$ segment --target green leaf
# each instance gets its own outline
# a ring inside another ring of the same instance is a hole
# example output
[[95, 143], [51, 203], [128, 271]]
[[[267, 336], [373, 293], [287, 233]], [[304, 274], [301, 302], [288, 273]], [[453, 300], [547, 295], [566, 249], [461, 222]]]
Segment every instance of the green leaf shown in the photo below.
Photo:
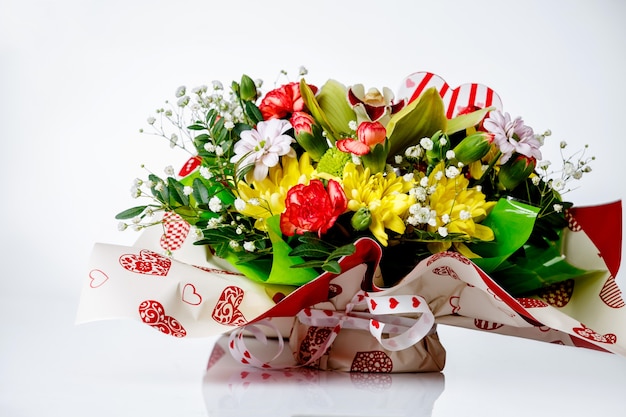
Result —
[[444, 104], [436, 88], [430, 88], [423, 93], [419, 98], [408, 105], [392, 116], [386, 127], [387, 131], [387, 136], [390, 142], [390, 147], [388, 155], [392, 157], [399, 154], [403, 154], [406, 148], [419, 142], [422, 137], [430, 137], [439, 130], [446, 131], [447, 121]]
[[317, 101], [313, 92], [304, 79], [303, 77], [300, 81], [300, 89], [301, 95], [306, 106], [313, 117], [326, 133], [328, 139], [334, 144], [339, 136], [339, 134], [334, 131], [326, 117], [325, 113], [322, 109]]
[[245, 102], [244, 103], [244, 108], [247, 115], [251, 120], [253, 124], [256, 124], [263, 120], [263, 116], [259, 109], [253, 102], [247, 101]]
[[131, 219], [142, 214], [148, 206], [144, 205], [145, 206], [139, 206], [128, 209], [123, 211], [119, 213], [115, 216], [115, 219], [122, 220]]
[[203, 181], [199, 178], [194, 178], [192, 185], [193, 191], [193, 196], [199, 204], [208, 204], [210, 198], [209, 191]]
[[168, 177], [168, 183], [167, 187], [170, 195], [170, 204], [175, 205], [174, 203], [177, 203], [181, 205], [185, 206], [189, 204], [189, 198], [184, 193], [183, 189], [183, 185], [181, 184], [172, 177]]
[[452, 134], [466, 129], [478, 125], [488, 113], [496, 109], [494, 106], [480, 109], [471, 113], [460, 115], [452, 119], [448, 120], [447, 126], [444, 133], [451, 135]]
[[301, 244], [292, 249], [289, 256], [315, 257], [319, 258], [323, 257], [327, 257], [330, 253], [326, 248], [320, 245], [314, 244]]
[[330, 261], [326, 262], [322, 265], [322, 269], [327, 272], [331, 272], [332, 273], [337, 274], [341, 273], [341, 267], [339, 263], [338, 262], [333, 260], [334, 261]]
[[343, 84], [331, 79], [326, 82], [321, 88], [317, 96], [317, 100], [319, 106], [326, 116], [329, 125], [332, 129], [340, 134], [350, 135], [349, 122], [355, 120], [357, 116], [347, 100], [347, 89]]
[[356, 249], [355, 245], [351, 243], [346, 245], [345, 245], [338, 248], [333, 251], [328, 257], [328, 259], [333, 259], [351, 255], [355, 253]]
[[196, 124], [198, 123], [187, 126], [187, 129], [197, 131], [201, 130], [205, 130], [206, 128], [207, 127], [201, 124]]

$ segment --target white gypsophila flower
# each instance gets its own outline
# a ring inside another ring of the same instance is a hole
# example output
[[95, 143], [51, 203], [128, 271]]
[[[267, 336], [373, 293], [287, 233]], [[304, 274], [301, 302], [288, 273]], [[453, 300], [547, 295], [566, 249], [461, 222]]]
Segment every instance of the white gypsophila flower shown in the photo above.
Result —
[[153, 117], [151, 116], [147, 118], [147, 122], [149, 125], [153, 125], [156, 121], [157, 120]]
[[244, 233], [244, 229], [243, 226], [238, 226], [235, 231], [236, 233], [236, 234], [240, 235]]
[[250, 205], [255, 206], [259, 206], [260, 204], [260, 202], [258, 198], [251, 198], [248, 202]]
[[469, 220], [472, 216], [471, 217], [471, 212], [467, 210], [461, 210], [459, 214], [459, 218], [464, 221]]
[[553, 180], [550, 184], [553, 190], [554, 189], [556, 191], [561, 191], [565, 188], [566, 184], [566, 183], [564, 180], [560, 179], [555, 179], [557, 180]]
[[405, 156], [409, 158], [412, 158], [417, 159], [421, 157], [423, 153], [423, 149], [419, 146], [416, 145], [408, 147], [405, 151]]
[[128, 225], [127, 224], [123, 222], [119, 222], [118, 225], [118, 231], [125, 231], [128, 227]]
[[355, 131], [357, 130], [358, 126], [356, 121], [354, 120], [352, 120], [348, 122], [348, 126], [350, 130]]
[[264, 82], [262, 79], [258, 78], [254, 80], [254, 83], [257, 88], [258, 89], [262, 87]]
[[207, 86], [205, 85], [200, 85], [202, 86], [197, 86], [192, 88], [191, 93], [196, 95], [200, 95], [207, 91]]
[[420, 179], [420, 185], [423, 187], [427, 187], [429, 182], [429, 178], [426, 176], [425, 176]]
[[411, 215], [416, 215], [422, 207], [421, 204], [417, 203], [412, 205], [411, 205], [408, 210]]
[[175, 97], [179, 98], [184, 96], [186, 93], [186, 87], [184, 86], [180, 86], [176, 89], [175, 96]]
[[141, 196], [142, 193], [140, 188], [136, 186], [132, 186], [130, 190], [131, 197], [135, 199]]
[[415, 187], [410, 190], [409, 191], [409, 195], [413, 196], [416, 200], [421, 201], [425, 201], [427, 197], [427, 192], [426, 188], [419, 186], [421, 187]]
[[447, 178], [452, 179], [457, 177], [460, 173], [460, 172], [458, 168], [454, 166], [450, 166], [445, 169], [445, 174]]
[[548, 169], [551, 164], [551, 161], [549, 160], [542, 160], [537, 162], [537, 168], [545, 171], [546, 170]]
[[164, 187], [164, 186], [163, 182], [159, 181], [154, 186], [154, 188], [155, 190], [160, 192], [163, 191]]
[[434, 177], [436, 181], [440, 181], [443, 178], [444, 174], [442, 171], [438, 171], [438, 173], [437, 171]]
[[415, 215], [417, 217], [417, 221], [421, 224], [426, 224], [430, 222], [431, 220], [431, 210], [427, 207], [421, 207]]
[[138, 187], [139, 187], [143, 184], [143, 180], [139, 178], [135, 178], [133, 181], [133, 186]]
[[448, 142], [446, 138], [442, 136], [442, 137], [439, 138], [439, 142], [441, 146], [443, 146], [447, 145]]
[[476, 191], [478, 192], [482, 192], [482, 187], [481, 185], [477, 185], [475, 188]]
[[583, 174], [583, 171], [581, 170], [576, 170], [572, 175], [573, 178], [578, 180], [578, 179], [582, 178]]
[[403, 174], [403, 179], [405, 182], [409, 182], [413, 181], [414, 177], [414, 173], [408, 173], [404, 175]]
[[214, 153], [216, 148], [216, 147], [213, 143], [209, 142], [206, 142], [204, 146], [205, 151], [209, 152], [210, 153]]
[[240, 246], [238, 242], [233, 240], [232, 239], [229, 243], [229, 246], [233, 249], [238, 249]]
[[212, 82], [212, 86], [213, 90], [220, 91], [218, 90], [223, 90], [223, 85], [221, 81], [217, 80], [213, 80]]
[[172, 133], [170, 137], [170, 148], [174, 148], [177, 145], [178, 141], [178, 136], [174, 133]]
[[191, 195], [193, 192], [193, 188], [190, 186], [184, 186], [183, 189], [183, 194], [187, 196]]
[[351, 162], [355, 165], [361, 165], [362, 162], [360, 157], [354, 154], [351, 154]]
[[230, 120], [229, 120], [224, 123], [224, 127], [228, 130], [232, 130], [235, 126], [235, 124]]
[[167, 109], [166, 111], [165, 109], [164, 115], [165, 113], [166, 117], [171, 117], [173, 115], [173, 111], [171, 109]]
[[215, 153], [217, 157], [223, 156], [224, 152], [223, 148], [220, 146], [216, 146], [215, 149]]
[[436, 213], [433, 211], [431, 211], [431, 216], [428, 221], [428, 226], [429, 224], [432, 228], [433, 227], [437, 226]]
[[223, 207], [222, 205], [222, 201], [217, 196], [213, 196], [209, 201], [209, 209], [214, 212], [217, 213], [221, 211]]
[[534, 186], [538, 186], [541, 180], [542, 179], [538, 176], [533, 176], [535, 177], [532, 177], [531, 181]]
[[574, 173], [576, 169], [574, 165], [570, 162], [565, 162], [563, 166], [563, 171], [565, 175], [570, 176]]
[[441, 219], [444, 224], [448, 224], [450, 221], [450, 215], [446, 213], [441, 216]]
[[152, 218], [154, 215], [154, 211], [150, 208], [146, 208], [146, 210], [144, 212], [144, 218]]
[[202, 230], [196, 226], [194, 225], [193, 224], [190, 228], [190, 232], [192, 235], [197, 240], [202, 238], [203, 236]]
[[411, 215], [406, 218], [405, 223], [413, 226], [417, 226], [419, 223], [416, 216], [412, 215]]
[[561, 141], [559, 145], [561, 149], [562, 149], [566, 148], [568, 144], [567, 143], [566, 141]]
[[190, 97], [188, 96], [183, 96], [177, 101], [177, 105], [180, 107], [184, 107], [188, 105], [190, 100]]
[[169, 165], [164, 168], [164, 173], [169, 176], [174, 176], [175, 174], [175, 172], [173, 166]]
[[209, 170], [209, 168], [205, 166], [201, 166], [199, 171], [201, 176], [205, 179], [210, 179], [213, 177], [213, 173]]
[[428, 150], [432, 150], [434, 145], [433, 141], [429, 138], [427, 137], [425, 137], [421, 139], [419, 143], [422, 148], [428, 151]]
[[438, 233], [440, 236], [445, 238], [448, 234], [448, 230], [447, 227], [442, 226], [438, 228]]
[[553, 208], [556, 213], [561, 213], [563, 209], [563, 205], [559, 204], [555, 204], [554, 203]]
[[141, 218], [140, 216], [136, 216], [132, 218], [131, 221], [134, 224], [139, 224], [141, 222]]
[[446, 159], [451, 160], [455, 158], [455, 154], [454, 150], [448, 150], [446, 153]]
[[143, 225], [139, 224], [133, 224], [132, 226], [131, 224], [131, 229], [136, 232], [138, 232], [142, 230], [143, 229]]
[[402, 163], [403, 159], [404, 158], [400, 155], [395, 155], [394, 158], [395, 163], [398, 164]]
[[245, 241], [243, 245], [244, 250], [245, 250], [248, 252], [254, 252], [256, 248], [255, 247], [255, 243], [251, 241]]
[[238, 197], [234, 201], [234, 206], [236, 210], [240, 212], [244, 210], [245, 210], [247, 204], [246, 203], [244, 200]]
[[218, 218], [211, 218], [207, 223], [207, 229], [214, 229], [218, 228], [221, 223], [221, 220]]
[[302, 66], [300, 66], [298, 72], [299, 76], [303, 76], [308, 74], [308, 71], [306, 67]]

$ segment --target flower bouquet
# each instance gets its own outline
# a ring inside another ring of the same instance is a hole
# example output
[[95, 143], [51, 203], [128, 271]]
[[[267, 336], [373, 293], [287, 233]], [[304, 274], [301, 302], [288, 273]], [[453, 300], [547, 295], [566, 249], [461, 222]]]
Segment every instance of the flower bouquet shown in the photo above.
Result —
[[[148, 119], [149, 131], [190, 156], [178, 174], [169, 166], [163, 175], [151, 173], [135, 182], [130, 193], [142, 203], [118, 214], [121, 227], [143, 231], [134, 248], [97, 244], [78, 314], [80, 321], [114, 317], [134, 317], [174, 337], [206, 336], [230, 332], [229, 350], [240, 362], [263, 367], [303, 366], [365, 372], [435, 371], [444, 368], [445, 352], [436, 333], [437, 322], [626, 354], [624, 302], [614, 279], [620, 264], [621, 202], [580, 208], [562, 198], [572, 185], [592, 170], [584, 149], [569, 155], [566, 142], [559, 142], [563, 166], [555, 167], [542, 158], [541, 148], [551, 132], [537, 134], [520, 119], [503, 112], [501, 100], [492, 89], [476, 83], [453, 88], [437, 75], [420, 71], [406, 78], [395, 96], [388, 87], [382, 90], [330, 80], [320, 87], [307, 83], [303, 69], [299, 81], [288, 82], [263, 94], [262, 83], [245, 75], [225, 89], [221, 82], [188, 90], [180, 86], [175, 100]], [[245, 344], [249, 337], [263, 339], [268, 336], [288, 337], [295, 364], [278, 363], [268, 352], [252, 352]]]

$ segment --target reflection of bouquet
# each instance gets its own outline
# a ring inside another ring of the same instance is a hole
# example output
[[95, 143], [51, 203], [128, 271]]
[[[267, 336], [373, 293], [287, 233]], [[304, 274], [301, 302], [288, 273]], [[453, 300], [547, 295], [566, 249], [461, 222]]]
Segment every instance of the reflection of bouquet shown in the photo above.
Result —
[[225, 90], [220, 82], [188, 91], [182, 86], [176, 92], [177, 101], [147, 120], [157, 135], [165, 137], [172, 147], [181, 148], [192, 155], [177, 177], [169, 167], [165, 177], [150, 173], [147, 179], [136, 180], [132, 196], [149, 202], [118, 214], [122, 227], [140, 228], [176, 219], [197, 233], [196, 245], [207, 245], [219, 257], [224, 258], [249, 278], [262, 283], [304, 285], [324, 271], [340, 273], [339, 258], [355, 252], [354, 242], [361, 237], [373, 238], [383, 249], [381, 267], [386, 286], [393, 284], [427, 256], [445, 251], [457, 251], [474, 262], [516, 295], [585, 272], [568, 264], [561, 255], [561, 230], [567, 226], [566, 213], [572, 204], [561, 200], [562, 193], [591, 168], [583, 152], [563, 158], [563, 166], [555, 172], [539, 151], [549, 133], [537, 134], [520, 119], [501, 112], [499, 98], [492, 90], [472, 83], [451, 91], [440, 78], [428, 73], [417, 73], [408, 78], [397, 101], [389, 89], [366, 91], [362, 85], [347, 87], [331, 79], [320, 88], [304, 82], [290, 82], [261, 95], [261, 83], [245, 76]]

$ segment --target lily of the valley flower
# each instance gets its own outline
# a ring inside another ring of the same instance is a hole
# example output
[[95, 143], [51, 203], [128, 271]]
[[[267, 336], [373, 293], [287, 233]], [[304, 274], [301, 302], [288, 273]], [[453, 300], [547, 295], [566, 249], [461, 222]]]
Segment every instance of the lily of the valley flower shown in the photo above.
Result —
[[397, 103], [393, 102], [394, 96], [393, 92], [388, 88], [384, 86], [382, 94], [377, 88], [371, 88], [366, 92], [362, 84], [357, 84], [352, 86], [348, 90], [348, 100], [357, 115], [358, 122], [366, 121], [379, 122], [384, 126], [389, 120], [392, 114], [396, 113], [404, 107], [405, 102], [401, 101]]

